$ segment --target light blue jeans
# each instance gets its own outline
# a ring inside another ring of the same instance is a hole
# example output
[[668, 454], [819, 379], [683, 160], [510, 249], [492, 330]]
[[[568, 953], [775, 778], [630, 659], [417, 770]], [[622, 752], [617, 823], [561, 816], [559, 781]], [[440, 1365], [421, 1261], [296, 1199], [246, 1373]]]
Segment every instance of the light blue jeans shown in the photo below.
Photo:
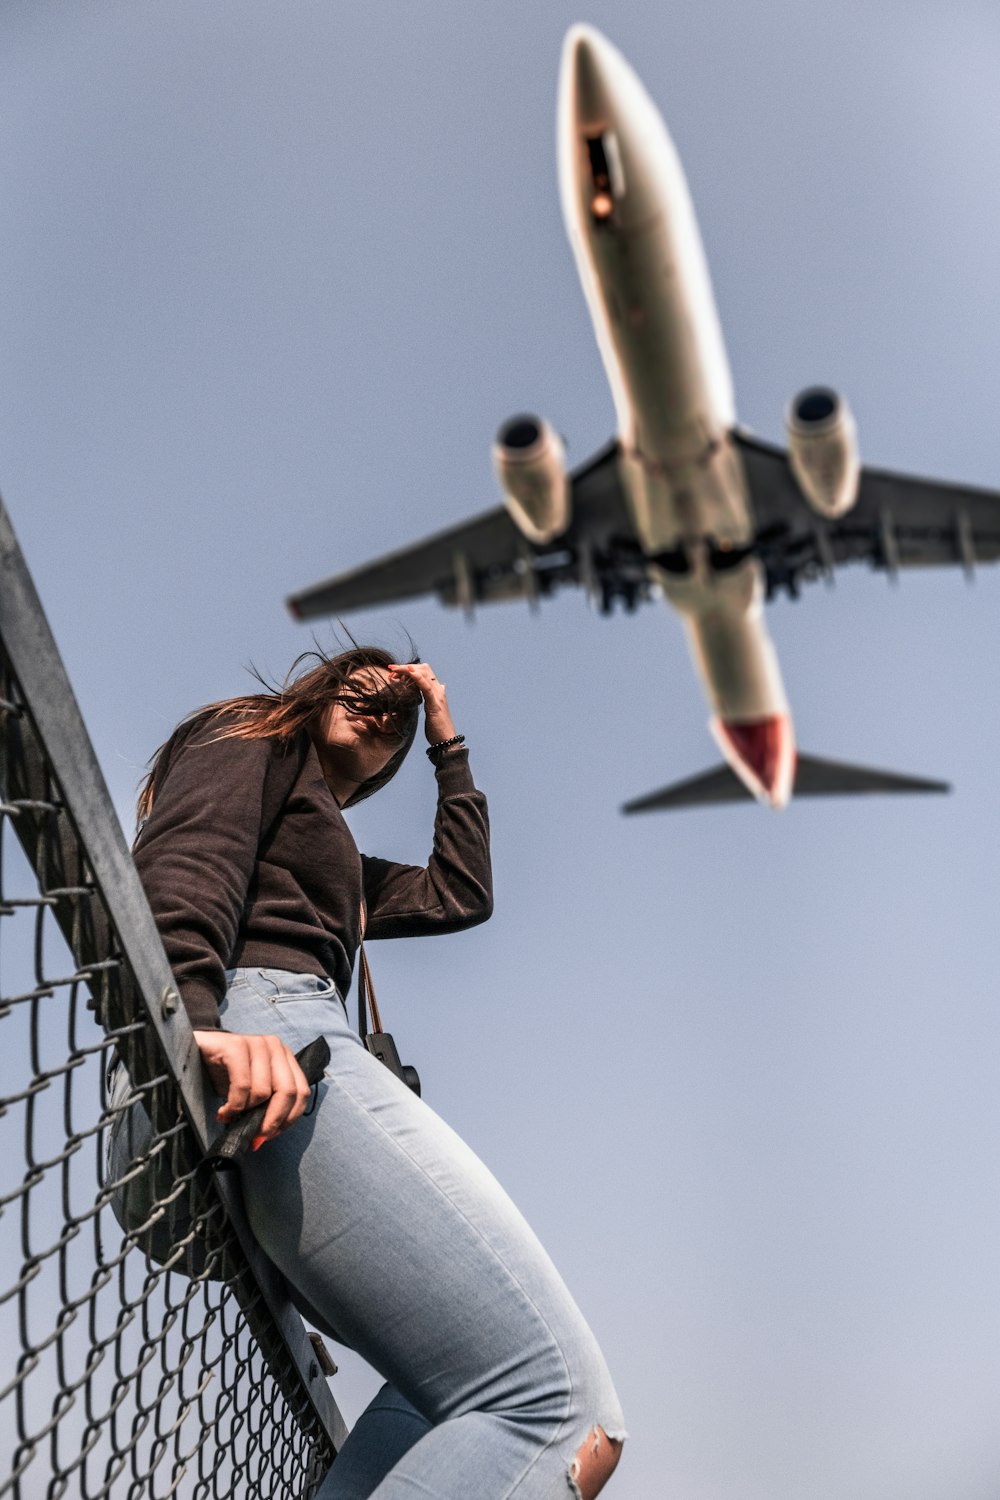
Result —
[[542, 1246], [489, 1171], [453, 1131], [364, 1048], [332, 983], [282, 970], [232, 970], [221, 1018], [226, 1030], [279, 1036], [294, 1052], [322, 1033], [332, 1052], [314, 1111], [250, 1156], [240, 1168], [244, 1197], [255, 1236], [287, 1281], [291, 1297], [309, 1323], [360, 1353], [388, 1382], [355, 1426], [316, 1500], [565, 1500], [578, 1490], [571, 1475], [574, 1458], [595, 1425], [618, 1441], [625, 1438], [623, 1415], [598, 1344]]

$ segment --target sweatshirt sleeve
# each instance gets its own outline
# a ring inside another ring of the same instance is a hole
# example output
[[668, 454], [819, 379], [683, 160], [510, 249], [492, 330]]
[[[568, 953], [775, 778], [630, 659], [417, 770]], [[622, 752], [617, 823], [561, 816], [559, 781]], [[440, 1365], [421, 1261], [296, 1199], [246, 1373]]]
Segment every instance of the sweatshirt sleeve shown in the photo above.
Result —
[[436, 768], [438, 795], [432, 851], [426, 867], [401, 864], [362, 855], [364, 887], [368, 914], [366, 936], [375, 939], [412, 936], [462, 930], [487, 920], [493, 909], [488, 813], [485, 796], [474, 785], [466, 749], [445, 752]]
[[226, 988], [225, 975], [235, 944], [260, 837], [264, 793], [272, 747], [269, 740], [218, 739], [219, 721], [195, 728], [171, 754], [161, 783], [156, 785], [152, 809], [135, 850], [135, 862], [192, 1026], [205, 1028], [220, 1027], [219, 1005]]

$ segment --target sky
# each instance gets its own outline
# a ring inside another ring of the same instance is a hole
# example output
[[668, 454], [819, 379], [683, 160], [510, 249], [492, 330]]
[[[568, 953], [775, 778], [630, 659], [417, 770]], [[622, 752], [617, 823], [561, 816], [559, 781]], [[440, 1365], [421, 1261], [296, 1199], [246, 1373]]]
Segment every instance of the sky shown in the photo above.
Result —
[[[986, 485], [998, 485], [1000, 11], [969, 0], [815, 6], [784, 0], [712, 0], [684, 9], [634, 0], [547, 4], [298, 0], [6, 0], [0, 12], [0, 484], [125, 827], [145, 759], [188, 709], [246, 688], [248, 663], [278, 678], [312, 639], [283, 609], [286, 594], [497, 503], [489, 446], [501, 420], [525, 408], [548, 417], [579, 464], [612, 435], [612, 404], [560, 216], [555, 173], [555, 95], [562, 36], [575, 20], [598, 25], [636, 66], [680, 149], [706, 246], [743, 424], [780, 442], [786, 403], [803, 385], [833, 383], [852, 404], [865, 462]], [[497, 912], [485, 928], [432, 942], [372, 946], [382, 1013], [430, 1100], [493, 1168], [547, 1245], [604, 1346], [632, 1437], [609, 1493], [628, 1500], [997, 1500], [1000, 1334], [996, 957], [999, 574], [886, 577], [858, 567], [769, 612], [803, 749], [953, 781], [950, 797], [798, 803], [780, 816], [749, 807], [622, 819], [620, 802], [714, 763], [706, 711], [676, 619], [660, 604], [605, 620], [571, 592], [543, 605], [483, 608], [472, 625], [430, 600], [352, 617], [351, 630], [402, 653], [410, 636], [443, 679], [492, 811]], [[427, 857], [434, 781], [419, 753], [387, 791], [351, 815], [360, 848], [407, 861]], [[352, 1421], [378, 1381], [346, 1353], [333, 1392]]]

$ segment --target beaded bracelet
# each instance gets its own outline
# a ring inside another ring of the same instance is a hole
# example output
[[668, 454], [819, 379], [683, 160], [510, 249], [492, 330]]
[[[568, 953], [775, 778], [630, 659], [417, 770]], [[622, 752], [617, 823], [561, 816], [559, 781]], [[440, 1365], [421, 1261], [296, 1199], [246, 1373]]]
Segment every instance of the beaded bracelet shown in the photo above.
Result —
[[436, 764], [439, 753], [453, 746], [460, 745], [465, 743], [465, 738], [464, 734], [458, 734], [446, 740], [434, 743], [427, 747], [426, 752], [428, 758]]

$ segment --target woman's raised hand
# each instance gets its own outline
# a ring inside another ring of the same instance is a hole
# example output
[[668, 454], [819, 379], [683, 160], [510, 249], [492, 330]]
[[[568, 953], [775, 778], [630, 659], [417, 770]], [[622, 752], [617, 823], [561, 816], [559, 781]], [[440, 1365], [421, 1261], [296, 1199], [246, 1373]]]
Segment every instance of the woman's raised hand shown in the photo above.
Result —
[[398, 677], [407, 675], [417, 687], [423, 700], [425, 731], [428, 743], [436, 744], [454, 737], [456, 732], [447, 701], [445, 684], [438, 680], [429, 664], [425, 663], [393, 664], [387, 670]]
[[289, 1127], [305, 1112], [310, 1100], [311, 1089], [294, 1055], [287, 1045], [274, 1035], [247, 1035], [212, 1029], [195, 1029], [193, 1035], [215, 1092], [225, 1100], [217, 1113], [217, 1119], [226, 1125], [254, 1106], [269, 1101], [259, 1135], [269, 1140]]

